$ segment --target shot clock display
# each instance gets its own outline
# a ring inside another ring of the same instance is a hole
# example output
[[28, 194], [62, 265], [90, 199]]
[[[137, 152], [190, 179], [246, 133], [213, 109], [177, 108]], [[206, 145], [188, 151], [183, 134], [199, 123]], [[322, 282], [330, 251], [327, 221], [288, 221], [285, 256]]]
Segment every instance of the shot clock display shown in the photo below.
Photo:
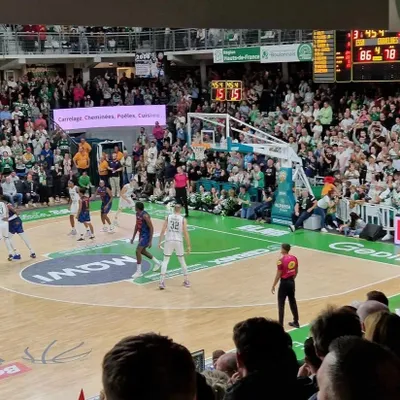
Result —
[[230, 102], [235, 102], [242, 101], [243, 95], [242, 90], [243, 92], [243, 85], [242, 81], [230, 81], [216, 80], [211, 82], [211, 97], [212, 101], [223, 102], [225, 101]]

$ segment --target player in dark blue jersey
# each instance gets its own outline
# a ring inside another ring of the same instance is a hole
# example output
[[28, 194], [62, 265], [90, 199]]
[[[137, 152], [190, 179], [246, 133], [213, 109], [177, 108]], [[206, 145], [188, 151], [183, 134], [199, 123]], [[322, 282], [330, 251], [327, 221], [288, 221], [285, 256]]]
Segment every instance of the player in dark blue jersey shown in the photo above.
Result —
[[[36, 258], [36, 255], [30, 244], [30, 243], [24, 231], [22, 221], [17, 212], [11, 204], [7, 204], [9, 215], [8, 219], [9, 229], [9, 233], [13, 235], [18, 234], [21, 238], [29, 250], [31, 258]], [[15, 252], [13, 259], [21, 259], [20, 254], [16, 251], [15, 247], [11, 238], [10, 237], [10, 242]]]
[[[101, 200], [101, 220], [103, 224], [103, 232], [107, 232], [114, 233], [114, 227], [111, 222], [108, 216], [112, 206], [112, 202], [113, 198], [111, 190], [106, 186], [104, 181], [100, 179], [99, 186], [94, 196], [98, 195]], [[107, 226], [108, 223], [108, 228]]]
[[159, 266], [161, 262], [155, 258], [152, 254], [147, 251], [148, 248], [151, 248], [154, 230], [149, 214], [144, 210], [144, 204], [141, 202], [136, 202], [135, 206], [136, 214], [136, 223], [132, 239], [130, 240], [132, 245], [138, 232], [139, 232], [139, 242], [136, 250], [137, 268], [135, 273], [131, 278], [136, 279], [142, 277], [143, 275], [141, 268], [142, 256], [143, 255], [152, 260]]
[[[76, 217], [79, 223], [83, 224], [85, 228], [89, 231], [89, 238], [94, 240], [94, 229], [91, 223], [89, 203], [90, 198], [86, 196], [86, 188], [80, 188], [79, 193], [80, 197], [79, 201], [79, 205]], [[77, 241], [85, 241], [84, 233], [82, 233], [82, 229], [80, 229], [80, 237]]]

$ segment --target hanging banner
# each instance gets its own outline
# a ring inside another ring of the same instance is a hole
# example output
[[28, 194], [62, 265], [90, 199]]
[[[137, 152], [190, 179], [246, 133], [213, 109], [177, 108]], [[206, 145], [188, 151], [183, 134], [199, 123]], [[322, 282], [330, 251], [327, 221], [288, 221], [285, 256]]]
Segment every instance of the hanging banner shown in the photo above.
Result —
[[164, 75], [164, 52], [137, 52], [135, 55], [135, 74], [137, 77], [153, 79], [163, 77]]
[[292, 216], [294, 208], [296, 201], [294, 196], [293, 189], [292, 168], [281, 168], [278, 174], [278, 185], [276, 198], [272, 208], [272, 223], [283, 225], [290, 225], [292, 222]]
[[290, 62], [300, 62], [309, 61], [309, 62], [313, 60], [313, 47], [311, 43], [305, 43], [301, 44], [278, 45], [274, 46], [262, 46], [261, 49], [260, 62], [263, 63]]

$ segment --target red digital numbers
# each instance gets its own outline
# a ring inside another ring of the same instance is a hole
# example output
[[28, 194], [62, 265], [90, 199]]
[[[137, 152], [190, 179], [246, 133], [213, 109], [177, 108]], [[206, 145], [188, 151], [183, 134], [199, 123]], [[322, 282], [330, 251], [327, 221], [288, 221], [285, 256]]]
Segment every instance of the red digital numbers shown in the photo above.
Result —
[[392, 48], [388, 48], [384, 49], [384, 61], [396, 61], [398, 57], [397, 50], [398, 49]]
[[233, 90], [232, 88], [231, 101], [240, 101], [242, 96], [242, 90], [239, 88], [234, 88]]
[[226, 99], [226, 92], [225, 88], [218, 88], [216, 92], [216, 100], [219, 101], [225, 101]]

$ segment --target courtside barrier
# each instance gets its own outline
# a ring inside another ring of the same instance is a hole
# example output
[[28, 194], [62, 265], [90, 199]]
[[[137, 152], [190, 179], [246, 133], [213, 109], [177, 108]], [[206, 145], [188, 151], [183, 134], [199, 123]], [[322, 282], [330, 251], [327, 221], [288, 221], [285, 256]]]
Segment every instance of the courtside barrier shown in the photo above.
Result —
[[395, 229], [394, 218], [398, 211], [393, 207], [385, 205], [365, 203], [357, 205], [353, 211], [350, 207], [350, 201], [346, 199], [341, 199], [338, 204], [336, 212], [337, 218], [345, 223], [350, 220], [350, 212], [354, 211], [360, 216], [362, 220], [368, 223], [376, 224], [382, 226], [383, 230], [385, 230], [386, 234], [382, 240], [392, 240]]

